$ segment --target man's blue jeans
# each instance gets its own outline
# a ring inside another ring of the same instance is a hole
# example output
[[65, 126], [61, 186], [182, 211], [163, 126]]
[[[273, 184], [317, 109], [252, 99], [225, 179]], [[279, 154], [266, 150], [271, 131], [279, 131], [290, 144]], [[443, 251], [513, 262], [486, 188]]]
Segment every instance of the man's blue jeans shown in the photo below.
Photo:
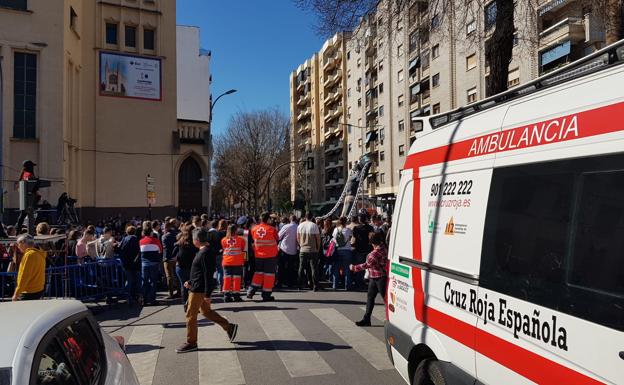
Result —
[[160, 262], [154, 262], [143, 259], [142, 262], [142, 276], [143, 286], [144, 304], [153, 304], [156, 300], [156, 292], [157, 288], [156, 286], [160, 276]]
[[184, 283], [190, 279], [190, 270], [180, 268], [179, 266], [176, 266], [176, 274], [180, 283], [181, 287], [181, 291], [182, 295], [183, 303], [187, 303], [188, 299], [189, 292], [188, 289], [184, 288]]
[[129, 301], [130, 303], [137, 300], [140, 295], [142, 295], [141, 291], [142, 287], [141, 282], [141, 271], [137, 270], [125, 270], [126, 281], [126, 285], [125, 287], [127, 292], [129, 296]]

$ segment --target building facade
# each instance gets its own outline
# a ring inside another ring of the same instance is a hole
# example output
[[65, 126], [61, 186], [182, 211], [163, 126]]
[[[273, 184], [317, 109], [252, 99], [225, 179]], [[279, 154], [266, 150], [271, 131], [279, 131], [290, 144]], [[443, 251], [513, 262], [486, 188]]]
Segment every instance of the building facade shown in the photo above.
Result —
[[[111, 0], [105, 1], [77, 0], [48, 1], [36, 0], [0, 0], [0, 56], [2, 60], [2, 140], [3, 186], [6, 206], [14, 209], [18, 204], [18, 197], [11, 181], [16, 180], [22, 160], [30, 159], [38, 163], [37, 173], [40, 177], [52, 180], [52, 187], [41, 190], [43, 198], [53, 204], [64, 190], [77, 199], [83, 218], [97, 218], [107, 215], [147, 215], [147, 176], [153, 179], [151, 201], [154, 215], [175, 214], [182, 198], [179, 183], [186, 158], [193, 158], [200, 166], [202, 177], [208, 177], [208, 167], [201, 169], [205, 152], [180, 142], [176, 96], [177, 83], [176, 62], [176, 1], [152, 0]], [[202, 189], [197, 183], [193, 189]]]
[[211, 205], [211, 186], [210, 182], [212, 149], [210, 124], [211, 120], [211, 79], [210, 68], [211, 52], [200, 48], [200, 28], [190, 26], [177, 26], [177, 118], [177, 133], [174, 133], [174, 145], [179, 152], [181, 164], [176, 166], [178, 170], [178, 198], [177, 207], [181, 210], [203, 209], [205, 213]]
[[326, 41], [320, 51], [297, 68], [290, 76], [291, 136], [291, 161], [304, 161], [309, 158], [314, 159], [314, 168], [310, 169], [295, 162], [291, 169], [291, 199], [296, 202], [303, 201], [318, 209], [335, 203], [341, 195], [347, 175], [346, 155], [347, 123], [347, 96], [345, 92], [347, 79], [346, 58], [345, 60], [346, 47], [350, 34], [346, 33], [338, 33]]

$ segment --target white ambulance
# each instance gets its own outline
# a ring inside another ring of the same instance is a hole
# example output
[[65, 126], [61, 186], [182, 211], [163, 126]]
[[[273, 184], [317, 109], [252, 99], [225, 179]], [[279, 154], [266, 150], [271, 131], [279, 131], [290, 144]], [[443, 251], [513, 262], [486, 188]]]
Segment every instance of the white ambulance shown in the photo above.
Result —
[[402, 377], [410, 384], [624, 384], [624, 64], [624, 41], [604, 49], [565, 68], [491, 98], [445, 114], [422, 118], [423, 131], [413, 144], [402, 172], [389, 251], [390, 265], [385, 333], [389, 356]]

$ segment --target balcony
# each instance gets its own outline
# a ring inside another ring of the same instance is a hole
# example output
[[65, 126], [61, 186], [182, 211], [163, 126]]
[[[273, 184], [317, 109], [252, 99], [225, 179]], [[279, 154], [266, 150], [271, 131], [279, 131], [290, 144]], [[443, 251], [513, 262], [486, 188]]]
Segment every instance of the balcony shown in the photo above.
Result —
[[327, 92], [326, 94], [325, 92], [324, 102], [327, 103], [334, 99], [335, 95], [336, 97], [336, 92]]
[[325, 153], [331, 153], [337, 151], [342, 151], [343, 149], [343, 141], [336, 141], [338, 142], [333, 142], [329, 144], [326, 143], [324, 150]]
[[299, 149], [300, 148], [302, 148], [306, 151], [308, 150], [310, 145], [311, 145], [311, 137], [310, 139], [309, 137], [305, 139], [300, 141], [298, 144]]
[[365, 40], [365, 54], [370, 57], [375, 55], [377, 50], [377, 43], [376, 38], [372, 37], [367, 37]]
[[325, 112], [324, 117], [325, 121], [329, 121], [329, 120], [333, 119], [333, 115], [337, 109], [328, 108], [330, 109], [326, 109]]
[[341, 160], [328, 161], [325, 166], [325, 169], [332, 169], [342, 167], [344, 166], [344, 160], [340, 159]]
[[310, 99], [310, 94], [309, 92], [305, 94], [300, 96], [297, 101], [297, 105], [301, 106], [307, 104], [307, 103]]
[[302, 120], [306, 117], [311, 114], [311, 110], [309, 107], [303, 110], [297, 115], [297, 119], [298, 121]]
[[543, 31], [539, 35], [539, 51], [549, 47], [569, 41], [573, 44], [584, 41], [586, 36], [585, 31], [585, 21], [583, 18], [573, 17], [569, 17], [560, 21]]
[[177, 127], [174, 132], [174, 136], [179, 144], [205, 144], [205, 133], [208, 129], [208, 122], [200, 122], [192, 121], [178, 120]]
[[340, 79], [341, 75], [341, 70], [336, 70], [333, 72], [325, 75], [325, 80], [323, 84], [326, 88], [331, 86], [332, 85], [338, 80]]
[[306, 122], [308, 123], [302, 124], [300, 125], [298, 131], [296, 132], [300, 135], [301, 135], [311, 130], [312, 126], [310, 122]]
[[339, 186], [344, 185], [345, 181], [344, 182], [344, 178], [340, 177], [341, 178], [334, 179], [330, 179], [326, 180], [326, 184], [325, 182], [326, 187], [335, 186]]

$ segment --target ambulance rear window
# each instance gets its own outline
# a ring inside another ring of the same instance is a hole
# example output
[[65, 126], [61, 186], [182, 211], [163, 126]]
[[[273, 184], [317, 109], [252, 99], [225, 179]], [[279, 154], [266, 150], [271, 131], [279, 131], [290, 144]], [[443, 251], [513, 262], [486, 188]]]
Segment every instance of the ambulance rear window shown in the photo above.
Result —
[[616, 155], [542, 163], [494, 169], [487, 211], [481, 263], [480, 286], [616, 329], [624, 331], [624, 232], [624, 155]]

